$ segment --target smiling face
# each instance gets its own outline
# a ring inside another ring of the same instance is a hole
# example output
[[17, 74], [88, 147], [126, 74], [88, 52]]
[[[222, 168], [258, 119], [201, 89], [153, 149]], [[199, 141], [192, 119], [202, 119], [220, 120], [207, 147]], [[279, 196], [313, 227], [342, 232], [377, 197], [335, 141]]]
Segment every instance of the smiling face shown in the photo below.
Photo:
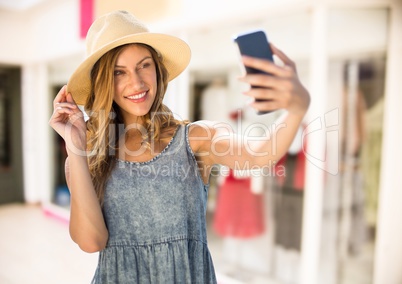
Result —
[[143, 46], [132, 44], [134, 45], [129, 45], [123, 49], [117, 58], [116, 64], [114, 68], [114, 101], [119, 107], [125, 123], [126, 125], [136, 121], [138, 117], [146, 115], [150, 110], [156, 96], [157, 88], [157, 80], [156, 65], [149, 50]]

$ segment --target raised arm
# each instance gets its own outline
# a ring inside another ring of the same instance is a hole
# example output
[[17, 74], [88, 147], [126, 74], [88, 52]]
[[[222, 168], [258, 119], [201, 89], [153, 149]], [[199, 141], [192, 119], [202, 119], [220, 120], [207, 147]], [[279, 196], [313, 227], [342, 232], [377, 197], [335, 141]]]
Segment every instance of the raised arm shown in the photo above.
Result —
[[54, 101], [54, 111], [49, 123], [52, 128], [65, 140], [68, 156], [65, 167], [67, 184], [71, 194], [70, 215], [70, 224], [69, 226], [71, 238], [76, 242], [83, 251], [90, 252], [94, 252], [102, 250], [106, 245], [108, 237], [108, 232], [104, 220], [100, 204], [96, 195], [89, 171], [86, 154], [86, 127], [82, 112], [75, 103], [71, 95], [66, 93], [66, 87], [64, 86], [57, 95]]
[[274, 164], [286, 153], [292, 142], [307, 110], [310, 102], [310, 97], [308, 92], [300, 82], [294, 62], [281, 51], [271, 44], [272, 51], [283, 61], [284, 66], [277, 65], [269, 61], [255, 58], [243, 57], [243, 63], [247, 66], [262, 70], [271, 75], [260, 74], [246, 75], [239, 79], [248, 84], [262, 88], [251, 88], [243, 94], [255, 99], [262, 99], [266, 101], [254, 101], [249, 105], [258, 111], [267, 111], [279, 109], [286, 109], [285, 113], [270, 127], [256, 126], [265, 130], [265, 136], [257, 138], [234, 133], [229, 125], [223, 123], [209, 122], [202, 121], [194, 124], [190, 130], [190, 142], [193, 149], [205, 170], [215, 164], [225, 165], [236, 170], [256, 169], [256, 168]]

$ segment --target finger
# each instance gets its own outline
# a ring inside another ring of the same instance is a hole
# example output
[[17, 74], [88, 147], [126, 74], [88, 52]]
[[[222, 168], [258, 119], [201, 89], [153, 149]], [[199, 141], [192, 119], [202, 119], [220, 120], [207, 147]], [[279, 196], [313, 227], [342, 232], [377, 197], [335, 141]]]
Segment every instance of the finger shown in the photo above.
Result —
[[57, 127], [60, 128], [60, 122], [61, 124], [65, 124], [67, 123], [69, 119], [69, 115], [65, 113], [55, 110], [51, 117], [49, 121], [50, 126], [53, 127], [60, 135], [59, 131], [56, 130]]
[[251, 89], [245, 92], [243, 92], [243, 94], [249, 97], [251, 97], [255, 99], [264, 99], [268, 100], [273, 99], [278, 95], [278, 92], [276, 90], [265, 88], [251, 88]]
[[72, 93], [67, 93], [66, 96], [66, 101], [69, 105], [70, 106], [74, 109], [77, 109], [79, 112], [78, 106], [75, 102], [71, 94]]
[[255, 101], [251, 103], [250, 102], [250, 106], [258, 111], [262, 111], [260, 112], [266, 111], [270, 111], [277, 110], [281, 108], [279, 103], [277, 101], [273, 100], [261, 100], [259, 101]]
[[67, 101], [73, 106], [74, 106], [73, 111], [73, 115], [72, 113], [71, 118], [74, 118], [74, 120], [84, 118], [84, 114], [83, 112], [76, 103], [71, 93], [68, 93], [67, 97]]
[[72, 114], [69, 115], [69, 118], [72, 123], [73, 123], [78, 120], [80, 120], [84, 121], [84, 116], [83, 112], [78, 109], [77, 109], [75, 110], [74, 110]]
[[65, 102], [66, 100], [66, 85], [64, 85], [60, 90], [56, 96], [53, 102], [54, 109], [55, 107], [56, 109], [56, 104], [61, 102]]
[[250, 75], [246, 75], [242, 77], [239, 78], [240, 81], [250, 84], [251, 86], [258, 87], [263, 87], [267, 88], [269, 87], [273, 87], [274, 83], [274, 77], [272, 76], [267, 75], [263, 74], [252, 74]]
[[66, 108], [59, 107], [54, 110], [52, 117], [54, 120], [65, 121], [69, 120], [70, 118], [74, 113], [71, 109], [67, 108]]
[[68, 93], [66, 97], [67, 101], [76, 105], [76, 103], [71, 93]]
[[56, 105], [57, 107], [61, 106], [64, 107], [68, 107], [74, 109], [78, 108], [78, 107], [73, 98], [71, 94], [66, 92], [66, 89], [62, 90], [64, 91], [63, 101], [61, 102], [57, 102]]
[[271, 43], [270, 44], [271, 48], [274, 54], [280, 58], [283, 63], [288, 66], [289, 66], [295, 70], [296, 70], [296, 66], [294, 62], [281, 50], [276, 47], [276, 46]]
[[246, 56], [242, 56], [242, 61], [245, 66], [260, 70], [271, 75], [284, 77], [290, 75], [287, 73], [289, 73], [284, 67], [276, 65], [275, 63], [269, 60], [258, 58]]
[[254, 87], [268, 88], [272, 89], [285, 90], [290, 87], [291, 82], [292, 81], [287, 78], [290, 74], [285, 77], [271, 76], [273, 75], [257, 74], [258, 75], [252, 74], [254, 75], [247, 75], [238, 79], [241, 81], [247, 83]]
[[58, 110], [68, 110], [72, 112], [77, 108], [77, 106], [73, 104], [65, 102], [60, 102], [62, 103], [57, 103], [55, 104], [55, 108], [53, 109]]

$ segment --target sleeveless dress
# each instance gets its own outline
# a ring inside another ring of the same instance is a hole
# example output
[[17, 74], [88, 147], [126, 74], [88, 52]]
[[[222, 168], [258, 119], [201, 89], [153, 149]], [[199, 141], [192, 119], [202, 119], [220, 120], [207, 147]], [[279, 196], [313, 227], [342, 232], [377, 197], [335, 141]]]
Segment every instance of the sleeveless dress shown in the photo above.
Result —
[[206, 214], [206, 206], [208, 190], [208, 186], [203, 183], [194, 154], [189, 146], [188, 133], [189, 125], [178, 127], [174, 136], [164, 150], [150, 161], [144, 162], [130, 162], [118, 160], [106, 186], [104, 201], [103, 212], [109, 235], [107, 245], [99, 254], [99, 260], [92, 283], [100, 284], [153, 283], [217, 283], [212, 259], [207, 245]]

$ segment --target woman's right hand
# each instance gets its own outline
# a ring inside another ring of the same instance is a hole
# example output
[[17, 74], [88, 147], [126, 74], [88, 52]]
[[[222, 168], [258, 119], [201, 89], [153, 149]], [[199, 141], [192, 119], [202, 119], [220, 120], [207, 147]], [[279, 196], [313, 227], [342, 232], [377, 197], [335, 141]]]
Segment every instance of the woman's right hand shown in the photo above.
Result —
[[54, 110], [49, 122], [50, 126], [64, 139], [68, 153], [73, 153], [77, 155], [85, 155], [86, 147], [86, 124], [84, 120], [84, 115], [73, 99], [71, 93], [66, 93], [66, 86], [63, 86], [53, 101], [53, 106]]

